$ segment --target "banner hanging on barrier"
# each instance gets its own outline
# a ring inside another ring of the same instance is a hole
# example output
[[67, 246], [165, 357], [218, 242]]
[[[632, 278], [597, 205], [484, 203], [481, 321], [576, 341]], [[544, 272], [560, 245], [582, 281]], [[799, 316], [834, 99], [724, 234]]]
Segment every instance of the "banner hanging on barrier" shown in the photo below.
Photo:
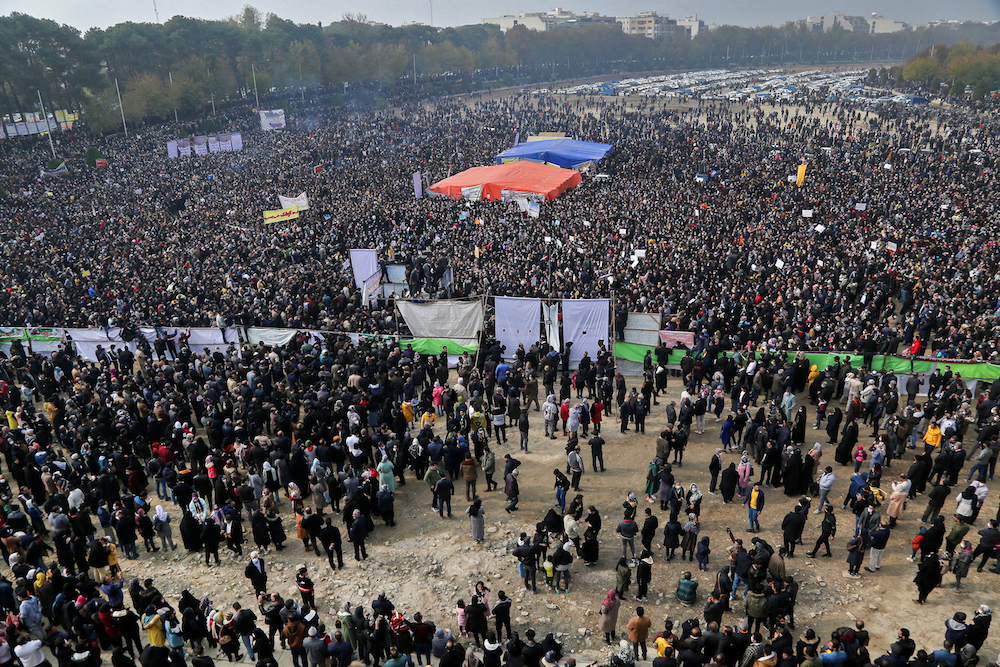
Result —
[[540, 299], [504, 297], [495, 297], [495, 337], [505, 349], [503, 355], [507, 359], [513, 359], [519, 345], [524, 345], [525, 349], [539, 341], [540, 315], [541, 303]]

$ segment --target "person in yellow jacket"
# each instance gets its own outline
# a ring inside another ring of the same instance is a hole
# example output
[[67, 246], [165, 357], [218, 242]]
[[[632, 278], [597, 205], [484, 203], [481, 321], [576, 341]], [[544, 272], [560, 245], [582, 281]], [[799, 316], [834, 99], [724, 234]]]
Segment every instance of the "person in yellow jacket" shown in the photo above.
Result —
[[153, 647], [164, 647], [166, 644], [166, 635], [164, 626], [162, 620], [153, 607], [148, 605], [141, 619], [142, 625], [146, 630], [149, 642]]
[[426, 428], [432, 429], [436, 424], [436, 417], [433, 412], [429, 410], [423, 413], [420, 420], [420, 425], [421, 429]]
[[942, 435], [940, 428], [936, 423], [931, 422], [928, 427], [923, 437], [923, 441], [925, 445], [925, 455], [934, 451], [941, 443]]
[[408, 401], [404, 401], [401, 406], [403, 415], [406, 420], [408, 425], [414, 423], [415, 417], [414, 408], [412, 402]]

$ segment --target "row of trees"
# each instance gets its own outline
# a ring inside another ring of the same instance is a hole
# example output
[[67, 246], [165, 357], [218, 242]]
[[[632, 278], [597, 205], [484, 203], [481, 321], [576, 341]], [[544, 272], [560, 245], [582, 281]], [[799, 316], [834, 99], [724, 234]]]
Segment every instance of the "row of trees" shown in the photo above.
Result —
[[[162, 24], [127, 22], [83, 34], [71, 27], [17, 13], [0, 18], [0, 116], [37, 111], [37, 89], [53, 108], [82, 109], [90, 122], [100, 125], [118, 115], [116, 81], [121, 85], [125, 115], [134, 122], [177, 114], [188, 117], [204, 112], [212, 98], [216, 101], [252, 94], [254, 76], [259, 91], [315, 86], [340, 86], [347, 82], [377, 82], [384, 87], [412, 85], [407, 78], [415, 68], [420, 86], [435, 86], [428, 78], [447, 73], [466, 90], [489, 81], [512, 82], [542, 80], [547, 76], [726, 66], [771, 66], [904, 60], [931, 44], [952, 44], [962, 39], [991, 44], [999, 40], [1000, 25], [971, 24], [929, 27], [887, 35], [854, 34], [837, 27], [830, 31], [814, 31], [802, 21], [758, 28], [723, 26], [695, 37], [651, 40], [625, 34], [611, 25], [590, 25], [538, 34], [519, 26], [505, 33], [490, 24], [438, 29], [423, 25], [395, 27], [372, 23], [362, 15], [347, 14], [335, 24], [297, 24], [246, 5], [240, 14], [220, 22], [176, 16]], [[952, 73], [946, 55], [934, 54], [935, 76], [947, 75], [965, 81], [986, 79], [977, 54], [963, 53], [969, 62], [960, 76]], [[920, 64], [913, 72], [927, 75]]]
[[973, 101], [981, 99], [995, 90], [1000, 89], [1000, 45], [994, 44], [988, 47], [982, 47], [966, 40], [952, 45], [936, 45], [919, 53], [907, 63], [903, 69], [903, 78], [913, 84], [921, 86], [932, 92], [942, 91], [954, 95], [964, 95], [970, 87]]

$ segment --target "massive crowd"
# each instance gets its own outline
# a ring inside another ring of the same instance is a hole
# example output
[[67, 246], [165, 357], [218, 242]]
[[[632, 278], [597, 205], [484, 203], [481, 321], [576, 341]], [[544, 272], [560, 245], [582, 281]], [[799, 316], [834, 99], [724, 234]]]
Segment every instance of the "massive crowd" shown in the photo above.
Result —
[[[597, 625], [608, 643], [618, 640], [618, 611], [634, 578], [640, 602], [647, 598], [659, 550], [717, 573], [703, 599], [690, 572], [681, 576], [674, 593], [681, 603], [705, 602], [704, 612], [652, 633], [652, 620], [638, 606], [608, 663], [630, 667], [654, 645], [656, 667], [723, 665], [729, 667], [978, 665], [993, 613], [986, 604], [948, 619], [943, 645], [927, 636], [920, 652], [906, 630], [881, 658], [869, 653], [865, 624], [794, 638], [797, 581], [785, 572], [810, 512], [822, 513], [821, 538], [806, 556], [828, 556], [840, 516], [850, 578], [874, 575], [907, 502], [927, 494], [926, 530], [910, 538], [920, 604], [950, 572], [959, 586], [976, 557], [981, 570], [995, 555], [1000, 532], [979, 518], [998, 453], [1000, 382], [976, 397], [959, 378], [941, 373], [927, 402], [870, 363], [876, 353], [931, 348], [951, 357], [992, 359], [996, 353], [996, 247], [983, 232], [992, 213], [990, 155], [968, 153], [967, 144], [992, 149], [990, 122], [940, 110], [882, 106], [874, 112], [817, 99], [799, 107], [507, 99], [496, 101], [435, 100], [392, 111], [310, 109], [310, 130], [260, 133], [247, 118], [221, 119], [246, 133], [244, 152], [167, 160], [168, 127], [97, 143], [114, 159], [104, 171], [73, 164], [70, 178], [38, 179], [44, 145], [32, 139], [0, 142], [4, 158], [4, 323], [33, 326], [222, 325], [232, 322], [349, 332], [399, 332], [390, 303], [363, 309], [345, 258], [350, 247], [377, 247], [386, 263], [407, 263], [412, 293], [440, 294], [440, 266], [455, 268], [457, 295], [617, 296], [619, 323], [629, 311], [660, 311], [669, 327], [698, 332], [698, 346], [680, 359], [683, 389], [677, 402], [664, 398], [668, 427], [659, 434], [645, 477], [645, 497], [629, 493], [605, 519], [577, 493], [587, 460], [604, 471], [602, 420], [645, 433], [645, 420], [664, 389], [667, 348], [658, 348], [633, 391], [606, 353], [575, 375], [543, 341], [506, 362], [492, 343], [450, 373], [444, 359], [381, 342], [299, 336], [280, 349], [237, 345], [213, 352], [163, 344], [86, 362], [65, 349], [43, 357], [18, 344], [2, 368], [7, 424], [0, 432], [10, 484], [3, 487], [1, 547], [13, 574], [0, 582], [0, 606], [9, 612], [0, 663], [98, 665], [101, 649], [111, 650], [114, 667], [212, 664], [205, 643], [233, 661], [246, 654], [268, 667], [278, 646], [287, 646], [296, 667], [360, 661], [403, 667], [413, 654], [452, 667], [553, 667], [564, 658], [556, 639], [511, 633], [509, 596], [480, 585], [457, 606], [454, 631], [379, 597], [367, 608], [320, 609], [308, 567], [295, 568], [300, 600], [284, 600], [268, 587], [270, 549], [302, 548], [335, 569], [345, 568], [344, 541], [364, 561], [369, 535], [396, 524], [395, 492], [410, 473], [429, 486], [435, 511], [448, 516], [464, 482], [472, 540], [485, 539], [477, 479], [504, 491], [507, 513], [519, 511], [521, 465], [540, 411], [547, 437], [566, 440], [566, 468], [553, 470], [555, 503], [512, 549], [526, 589], [570, 591], [574, 560], [594, 565], [609, 538], [623, 549]], [[614, 143], [605, 182], [589, 180], [530, 219], [504, 204], [413, 199], [411, 172], [435, 178], [488, 161], [520, 132], [559, 131]], [[202, 553], [208, 568], [226, 545], [258, 597], [258, 611], [190, 595], [167, 601], [150, 579], [123, 581], [119, 562], [170, 548]], [[723, 546], [700, 534], [700, 515], [717, 493], [748, 508], [747, 538], [727, 535]], [[681, 477], [684, 449], [713, 416], [721, 426], [708, 489]], [[780, 548], [759, 533], [769, 487], [783, 489], [795, 504], [780, 523]], [[313, 208], [291, 224], [263, 226], [259, 212], [304, 190]], [[858, 356], [821, 370], [783, 351], [848, 349]], [[836, 452], [808, 447], [807, 401]], [[78, 152], [93, 140], [82, 127], [60, 138], [59, 151]], [[787, 181], [809, 149], [805, 187]], [[884, 472], [907, 457], [914, 462], [891, 483]], [[854, 466], [854, 477], [835, 486], [838, 466]], [[724, 449], [738, 449], [741, 462], [723, 466]], [[954, 512], [943, 509], [953, 488], [962, 489]], [[648, 251], [634, 268], [629, 257], [637, 247]], [[518, 433], [523, 455], [505, 444]]]

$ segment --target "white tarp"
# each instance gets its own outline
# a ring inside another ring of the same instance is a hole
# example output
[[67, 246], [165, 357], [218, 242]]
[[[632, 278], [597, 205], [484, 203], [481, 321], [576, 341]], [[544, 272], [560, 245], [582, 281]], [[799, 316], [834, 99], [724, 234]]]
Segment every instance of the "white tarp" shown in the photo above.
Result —
[[624, 342], [656, 347], [659, 343], [661, 316], [659, 312], [652, 313], [630, 312], [628, 316], [628, 320], [623, 332]]
[[540, 316], [540, 300], [529, 298], [495, 297], [495, 320], [496, 339], [503, 345], [507, 347], [503, 357], [511, 360], [514, 356], [519, 344], [523, 344], [526, 349], [539, 340]]
[[[121, 328], [113, 328], [106, 331], [100, 328], [66, 329], [66, 333], [72, 337], [79, 355], [89, 361], [97, 361], [96, 349], [99, 345], [109, 351], [111, 345], [115, 345], [116, 351], [126, 347], [134, 352], [137, 348], [138, 340], [123, 342], [120, 336]], [[177, 341], [181, 333], [189, 334], [188, 347], [195, 353], [202, 353], [206, 347], [213, 352], [217, 349], [225, 350], [229, 344], [239, 345], [237, 328], [228, 328], [224, 332], [217, 328], [207, 327], [203, 328], [162, 328], [163, 334]], [[156, 338], [157, 330], [152, 327], [141, 327], [140, 334], [152, 345]]]
[[280, 195], [278, 196], [281, 208], [297, 207], [299, 211], [304, 211], [309, 209], [309, 201], [306, 193], [303, 192], [294, 197], [285, 197]]
[[542, 305], [542, 315], [545, 325], [546, 335], [546, 339], [549, 345], [556, 349], [560, 349], [559, 316], [559, 303], [555, 302], [550, 305]]
[[464, 345], [478, 345], [478, 338], [483, 326], [484, 311], [482, 303], [477, 301], [435, 301], [421, 303], [398, 301], [397, 306], [414, 338], [429, 338], [448, 339]]
[[258, 328], [254, 327], [245, 329], [247, 342], [253, 345], [263, 344], [270, 347], [287, 345], [294, 337], [297, 331], [292, 329], [266, 328]]
[[564, 341], [573, 343], [570, 352], [570, 365], [576, 367], [583, 355], [586, 350], [592, 359], [596, 360], [599, 350], [598, 342], [602, 340], [607, 344], [609, 340], [609, 299], [567, 299], [562, 301]]
[[377, 251], [373, 249], [350, 249], [349, 254], [354, 280], [357, 288], [362, 289], [364, 282], [374, 274], [378, 268], [378, 262]]

